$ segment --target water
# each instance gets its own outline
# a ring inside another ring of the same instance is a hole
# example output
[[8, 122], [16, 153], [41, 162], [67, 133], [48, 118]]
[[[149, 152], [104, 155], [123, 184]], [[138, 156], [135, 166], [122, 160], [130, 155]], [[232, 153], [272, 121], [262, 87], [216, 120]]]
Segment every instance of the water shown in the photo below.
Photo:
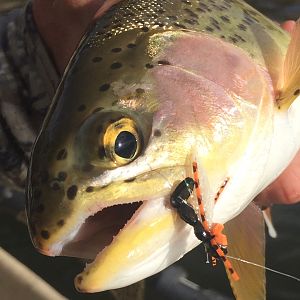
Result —
[[[27, 229], [24, 225], [16, 220], [15, 215], [15, 211], [18, 207], [17, 202], [13, 210], [7, 208], [12, 206], [10, 200], [5, 203], [0, 198], [0, 245], [26, 265], [27, 265], [59, 291], [70, 299], [79, 299], [84, 300], [88, 299], [109, 300], [113, 299], [110, 293], [106, 293], [87, 295], [78, 294], [73, 287], [73, 277], [83, 269], [84, 262], [71, 258], [52, 258], [41, 255], [35, 251], [30, 241]], [[299, 236], [300, 228], [300, 204], [291, 206], [276, 206], [273, 210], [274, 223], [278, 232], [278, 239], [273, 239], [267, 238], [267, 266], [300, 277], [300, 242]], [[214, 289], [232, 298], [231, 290], [228, 284], [225, 273], [222, 267], [213, 268], [205, 263], [206, 258], [203, 249], [199, 247], [184, 257], [177, 265], [183, 268], [188, 273], [188, 279], [198, 284], [203, 288]], [[296, 19], [300, 14], [300, 0], [291, 0], [287, 1], [279, 0], [263, 0], [258, 1], [251, 0], [247, 1], [256, 7], [273, 18], [279, 21], [290, 19]], [[300, 283], [269, 272], [267, 272], [267, 291], [269, 300], [300, 300]], [[160, 293], [155, 292], [154, 287], [157, 281], [153, 278], [148, 281], [147, 292], [148, 290], [148, 300], [156, 299], [159, 300]], [[19, 2], [26, 2], [23, 0], [0, 0], [0, 11], [6, 10], [12, 8]], [[165, 296], [160, 299], [167, 299]]]

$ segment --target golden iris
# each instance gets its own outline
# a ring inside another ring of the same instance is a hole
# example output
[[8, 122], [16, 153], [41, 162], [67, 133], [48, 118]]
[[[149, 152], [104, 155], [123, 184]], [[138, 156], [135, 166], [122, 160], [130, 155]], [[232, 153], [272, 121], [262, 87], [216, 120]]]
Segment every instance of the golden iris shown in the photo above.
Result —
[[127, 164], [135, 159], [139, 153], [142, 146], [142, 139], [137, 129], [134, 121], [128, 118], [122, 118], [114, 122], [109, 125], [106, 130], [103, 137], [103, 143], [106, 155], [109, 159], [118, 165], [123, 165]]

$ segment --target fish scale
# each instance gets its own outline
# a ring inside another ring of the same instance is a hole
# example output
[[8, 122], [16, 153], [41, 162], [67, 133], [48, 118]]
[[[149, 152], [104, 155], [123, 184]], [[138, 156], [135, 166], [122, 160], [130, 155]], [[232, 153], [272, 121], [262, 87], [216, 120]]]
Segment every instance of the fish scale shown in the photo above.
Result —
[[[188, 30], [204, 32], [234, 44], [243, 49], [264, 66], [263, 48], [252, 46], [258, 42], [255, 33], [263, 28], [265, 28], [282, 52], [285, 53], [289, 40], [287, 35], [282, 29], [273, 26], [272, 22], [267, 19], [260, 13], [250, 6], [241, 1], [230, 0], [226, 1], [210, 0], [192, 1], [137, 1], [132, 0], [128, 1], [124, 1], [119, 5], [115, 5], [97, 24], [92, 31], [88, 34], [87, 47], [100, 47], [104, 44], [106, 40], [121, 34], [126, 31], [138, 28], [149, 30]], [[236, 17], [230, 18], [231, 14]]]

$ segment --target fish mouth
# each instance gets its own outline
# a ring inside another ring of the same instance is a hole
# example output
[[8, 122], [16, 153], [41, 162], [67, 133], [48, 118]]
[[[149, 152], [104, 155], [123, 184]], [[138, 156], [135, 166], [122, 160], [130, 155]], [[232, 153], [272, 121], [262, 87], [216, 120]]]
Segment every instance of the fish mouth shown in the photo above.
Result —
[[98, 254], [100, 254], [103, 249], [111, 244], [113, 240], [125, 226], [133, 217], [135, 213], [143, 203], [143, 201], [139, 201], [127, 204], [120, 204], [104, 208], [88, 218], [82, 223], [73, 239], [67, 242], [63, 247], [60, 255], [94, 260]]
[[[119, 288], [127, 286], [159, 272], [179, 259], [188, 252], [199, 244], [199, 240], [196, 239], [190, 226], [187, 226], [170, 207], [167, 201], [168, 197], [160, 198], [119, 205], [105, 209], [101, 212], [96, 213], [93, 217], [89, 217], [72, 241], [64, 246], [62, 253], [74, 251], [76, 243], [85, 243], [86, 254], [81, 256], [89, 256], [93, 260], [75, 279], [75, 286], [79, 292], [91, 293]], [[97, 224], [99, 219], [103, 221], [103, 218], [109, 218], [123, 214], [122, 221], [115, 223], [107, 230], [105, 237], [100, 239], [93, 234], [93, 238], [89, 239], [86, 231], [92, 228], [91, 223]], [[80, 244], [76, 252], [83, 251]], [[96, 247], [92, 246], [91, 242], [92, 240]], [[89, 250], [87, 245], [91, 245]]]
[[[173, 189], [168, 181], [167, 185], [165, 177], [172, 175], [168, 180], [176, 185], [176, 178], [181, 178], [184, 171], [182, 167], [163, 169], [159, 172], [151, 172], [152, 176], [142, 174], [133, 181], [121, 182], [116, 182], [102, 190], [101, 199], [93, 193], [82, 194], [86, 196], [91, 194], [94, 198], [85, 199], [85, 205], [80, 202], [81, 206], [77, 207], [76, 212], [55, 232], [50, 234], [50, 238], [45, 240], [38, 235], [34, 241], [36, 246], [41, 253], [52, 256], [72, 256], [87, 259], [92, 262], [86, 265], [85, 269], [75, 278], [75, 286], [79, 292], [92, 293], [124, 287], [134, 283], [161, 271], [176, 261], [200, 243], [195, 237], [192, 228], [182, 221], [170, 203], [170, 195]], [[126, 197], [126, 192], [130, 188], [132, 192], [131, 197]], [[117, 195], [111, 192], [114, 188], [118, 190]], [[108, 199], [112, 194], [116, 198]]]

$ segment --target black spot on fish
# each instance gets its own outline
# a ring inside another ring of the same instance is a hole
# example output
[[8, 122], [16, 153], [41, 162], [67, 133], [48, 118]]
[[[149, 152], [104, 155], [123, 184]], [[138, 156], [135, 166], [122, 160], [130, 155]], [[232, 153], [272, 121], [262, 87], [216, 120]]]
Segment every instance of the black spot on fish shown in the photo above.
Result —
[[205, 13], [207, 10], [207, 12], [211, 12], [212, 11], [206, 4], [202, 3], [200, 3], [199, 6], [199, 8], [203, 9]]
[[240, 24], [239, 23], [238, 28], [244, 31], [248, 30], [247, 29], [247, 25], [246, 27], [244, 24]]
[[123, 181], [126, 183], [134, 182], [136, 179], [136, 177], [132, 177], [134, 178], [130, 178]]
[[77, 194], [78, 188], [76, 185], [73, 185], [69, 187], [67, 191], [67, 196], [69, 200], [74, 200]]
[[[199, 16], [190, 9], [186, 8], [183, 10], [188, 13], [192, 18], [196, 18], [197, 20], [198, 17]], [[176, 19], [177, 19], [177, 18], [175, 15]]]
[[127, 45], [127, 48], [131, 49], [136, 48], [136, 44], [132, 43], [131, 43]]
[[65, 223], [66, 222], [62, 219], [58, 221], [57, 224], [59, 227], [65, 226], [64, 225]]
[[101, 57], [95, 57], [91, 60], [95, 63], [97, 63], [102, 61], [104, 59]]
[[168, 19], [172, 21], [176, 21], [177, 20], [177, 16], [168, 16]]
[[78, 107], [78, 111], [82, 112], [83, 111], [86, 109], [86, 106], [83, 104]]
[[114, 53], [118, 53], [122, 51], [122, 48], [114, 48], [110, 51]]
[[141, 88], [137, 88], [136, 91], [137, 94], [141, 94], [145, 93], [145, 90]]
[[77, 279], [78, 284], [81, 284], [83, 279], [83, 277], [82, 276], [78, 276]]
[[103, 146], [102, 146], [98, 148], [98, 156], [100, 159], [104, 159], [104, 158], [106, 155], [105, 150]]
[[149, 30], [149, 28], [147, 27], [143, 27], [140, 29], [144, 32], [148, 32]]
[[154, 132], [154, 136], [156, 137], [160, 137], [162, 134], [160, 130], [158, 129], [157, 128]]
[[238, 42], [238, 39], [234, 37], [231, 36], [230, 35], [229, 40], [235, 44]]
[[94, 191], [94, 187], [90, 186], [86, 188], [86, 192], [89, 193], [93, 192]]
[[295, 97], [296, 96], [300, 95], [300, 89], [297, 89], [294, 93]]
[[122, 64], [118, 62], [116, 62], [111, 65], [111, 69], [118, 69], [122, 67]]
[[197, 7], [196, 10], [202, 13], [205, 13], [206, 11], [206, 10], [200, 7]]
[[50, 233], [48, 231], [44, 230], [42, 230], [41, 233], [42, 238], [47, 240], [48, 239], [50, 238]]
[[221, 27], [217, 24], [213, 23], [212, 26], [216, 28], [217, 30], [221, 30]]
[[103, 107], [98, 107], [94, 109], [93, 112], [94, 113], [101, 111], [105, 108]]
[[199, 24], [197, 20], [193, 19], [184, 19], [184, 22], [191, 25], [198, 25]]
[[110, 84], [106, 83], [104, 84], [101, 86], [100, 86], [99, 90], [102, 92], [106, 91], [110, 88]]
[[221, 16], [221, 19], [226, 23], [230, 23], [230, 20], [228, 16]]
[[246, 42], [246, 40], [241, 36], [237, 34], [233, 35], [239, 40], [243, 42]]
[[65, 181], [67, 177], [67, 173], [62, 171], [58, 173], [58, 180], [61, 181]]
[[213, 32], [214, 30], [212, 27], [208, 26], [206, 26], [205, 29], [206, 30], [210, 32]]
[[148, 69], [150, 69], [154, 67], [152, 64], [148, 63], [144, 66]]
[[250, 25], [254, 23], [254, 19], [249, 16], [246, 15], [244, 19], [243, 20], [244, 23], [248, 25]]
[[67, 150], [65, 149], [61, 149], [57, 154], [56, 158], [58, 159], [56, 160], [63, 160], [67, 158]]
[[210, 16], [210, 20], [211, 24], [215, 24], [219, 25], [220, 24], [215, 18], [211, 17]]

